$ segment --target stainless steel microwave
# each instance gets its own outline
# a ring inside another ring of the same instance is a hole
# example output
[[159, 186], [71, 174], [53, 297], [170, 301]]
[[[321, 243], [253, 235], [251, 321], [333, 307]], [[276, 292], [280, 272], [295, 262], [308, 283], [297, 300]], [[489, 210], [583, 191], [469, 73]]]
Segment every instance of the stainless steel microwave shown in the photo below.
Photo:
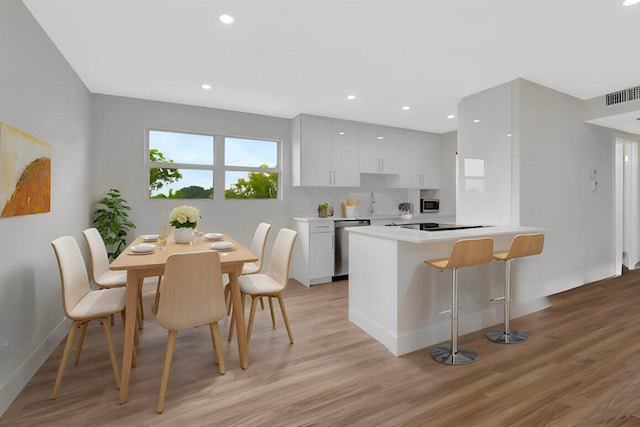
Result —
[[439, 203], [440, 203], [439, 199], [427, 198], [420, 200], [420, 212], [423, 213], [428, 213], [439, 212]]

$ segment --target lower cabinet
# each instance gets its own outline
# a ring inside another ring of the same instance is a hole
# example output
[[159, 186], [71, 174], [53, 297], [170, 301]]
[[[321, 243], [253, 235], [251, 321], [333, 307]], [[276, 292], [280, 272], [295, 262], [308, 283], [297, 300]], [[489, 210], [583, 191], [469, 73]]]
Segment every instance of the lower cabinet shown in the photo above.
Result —
[[335, 239], [334, 230], [334, 223], [332, 220], [320, 219], [306, 219], [295, 221], [298, 236], [292, 264], [292, 272], [291, 276], [306, 286], [331, 282], [334, 270], [334, 243]]

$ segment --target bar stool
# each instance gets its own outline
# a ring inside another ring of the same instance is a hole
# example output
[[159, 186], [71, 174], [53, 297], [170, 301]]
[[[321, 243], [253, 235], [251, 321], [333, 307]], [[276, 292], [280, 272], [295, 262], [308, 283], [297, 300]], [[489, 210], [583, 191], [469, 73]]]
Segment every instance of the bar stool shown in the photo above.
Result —
[[487, 332], [487, 338], [494, 342], [507, 344], [518, 343], [524, 341], [528, 338], [528, 334], [524, 332], [516, 330], [510, 328], [509, 324], [510, 320], [510, 306], [511, 302], [510, 281], [511, 261], [515, 258], [536, 255], [541, 253], [544, 245], [544, 234], [539, 233], [533, 234], [524, 234], [515, 236], [508, 251], [495, 253], [493, 255], [493, 259], [501, 261], [505, 261], [505, 292], [503, 297], [493, 299], [492, 301], [500, 300], [504, 300], [504, 328], [493, 329]]
[[458, 335], [458, 292], [457, 271], [459, 268], [488, 263], [492, 261], [493, 257], [493, 240], [490, 238], [481, 238], [477, 239], [462, 239], [457, 241], [454, 246], [448, 259], [426, 260], [424, 263], [441, 270], [451, 269], [453, 274], [452, 287], [451, 332], [451, 344], [447, 344], [437, 347], [432, 350], [432, 358], [439, 362], [449, 365], [461, 365], [471, 363], [477, 359], [477, 354], [474, 350], [464, 347], [458, 347], [457, 343]]

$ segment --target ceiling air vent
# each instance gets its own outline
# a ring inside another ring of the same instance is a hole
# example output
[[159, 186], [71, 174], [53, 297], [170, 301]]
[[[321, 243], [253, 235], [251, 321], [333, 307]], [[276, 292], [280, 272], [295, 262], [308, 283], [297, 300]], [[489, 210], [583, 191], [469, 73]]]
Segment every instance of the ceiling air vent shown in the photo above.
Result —
[[629, 89], [627, 89], [612, 93], [606, 95], [606, 106], [613, 105], [630, 101], [640, 99], [640, 85]]

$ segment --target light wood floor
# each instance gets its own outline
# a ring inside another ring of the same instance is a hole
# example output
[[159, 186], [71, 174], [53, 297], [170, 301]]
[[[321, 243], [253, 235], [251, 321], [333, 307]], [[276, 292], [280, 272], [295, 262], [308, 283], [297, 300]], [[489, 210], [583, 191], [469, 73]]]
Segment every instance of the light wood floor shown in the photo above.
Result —
[[[284, 295], [296, 343], [290, 346], [281, 318], [275, 331], [271, 328], [268, 310], [259, 311], [251, 345], [249, 370], [243, 371], [239, 366], [236, 343], [226, 343], [228, 321], [221, 322], [227, 375], [218, 375], [208, 328], [197, 328], [179, 334], [163, 415], [155, 413], [167, 333], [156, 324], [149, 309], [154, 289], [145, 289], [146, 320], [138, 348], [138, 366], [133, 371], [128, 403], [120, 406], [100, 325], [90, 325], [79, 366], [69, 363], [57, 400], [49, 400], [64, 344], [59, 346], [0, 419], [0, 426], [42, 425], [51, 426], [143, 425], [288, 426], [334, 425], [341, 426], [464, 426], [529, 426], [640, 425], [640, 272], [631, 272], [619, 278], [590, 284], [552, 297], [552, 307], [514, 321], [512, 326], [527, 331], [530, 337], [525, 343], [507, 346], [489, 342], [481, 331], [461, 337], [460, 343], [478, 350], [479, 360], [469, 366], [449, 367], [431, 360], [429, 348], [396, 359], [384, 347], [347, 320], [347, 282], [342, 282], [306, 288], [294, 281]], [[113, 331], [117, 350], [122, 348], [122, 329], [118, 319]]]

